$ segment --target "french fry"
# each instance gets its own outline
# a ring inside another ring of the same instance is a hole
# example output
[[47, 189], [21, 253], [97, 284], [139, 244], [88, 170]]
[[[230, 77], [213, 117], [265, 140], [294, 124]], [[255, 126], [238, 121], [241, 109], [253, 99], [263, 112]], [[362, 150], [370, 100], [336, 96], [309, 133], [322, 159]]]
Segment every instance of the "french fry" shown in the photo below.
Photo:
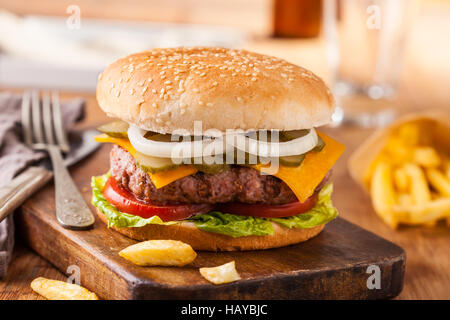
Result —
[[417, 164], [426, 168], [435, 168], [441, 165], [441, 160], [438, 154], [434, 148], [430, 147], [416, 147], [414, 150], [414, 162]]
[[96, 294], [78, 285], [56, 280], [47, 279], [42, 277], [38, 277], [31, 282], [31, 288], [37, 293], [49, 300], [99, 300]]
[[370, 187], [370, 182], [372, 178], [374, 170], [380, 162], [387, 162], [389, 161], [389, 157], [385, 154], [383, 153], [379, 153], [374, 160], [370, 165], [364, 176], [363, 180], [365, 184], [369, 187]]
[[427, 169], [426, 172], [427, 177], [430, 183], [433, 187], [435, 189], [442, 195], [445, 197], [450, 197], [450, 180], [446, 178], [446, 176], [442, 173], [436, 169]]
[[375, 169], [372, 178], [370, 190], [371, 194], [372, 201], [374, 208], [377, 213], [383, 220], [388, 225], [395, 229], [398, 224], [396, 217], [392, 214], [391, 207], [397, 203], [396, 194], [393, 187], [391, 167], [388, 163], [384, 162], [380, 162]]
[[410, 179], [411, 185], [411, 193], [414, 203], [418, 205], [426, 203], [431, 201], [431, 194], [423, 171], [415, 164], [409, 163], [405, 165], [405, 169]]
[[385, 148], [386, 152], [388, 152], [390, 156], [390, 162], [393, 164], [400, 164], [406, 162], [412, 161], [414, 156], [412, 148], [404, 144], [403, 140], [396, 136], [391, 136], [388, 140]]
[[450, 179], [450, 160], [448, 159], [446, 159], [444, 163], [444, 170], [445, 174], [447, 177], [447, 179]]
[[415, 123], [409, 122], [411, 123], [406, 123], [399, 127], [398, 130], [398, 135], [402, 141], [406, 146], [411, 147], [418, 145], [420, 141], [421, 133], [420, 126], [416, 123]]
[[409, 177], [404, 168], [402, 167], [394, 170], [394, 177], [395, 187], [400, 191], [404, 192], [408, 192], [410, 184]]
[[130, 246], [120, 251], [119, 255], [137, 265], [142, 266], [183, 266], [194, 261], [197, 255], [190, 245], [180, 241], [170, 240], [150, 240], [142, 242]]
[[397, 199], [398, 197], [398, 204], [404, 206], [408, 206], [413, 205], [413, 201], [411, 195], [407, 193], [399, 193]]
[[398, 214], [398, 216], [404, 216], [401, 220], [402, 223], [413, 224], [411, 225], [426, 224], [433, 223], [441, 219], [447, 219], [447, 222], [450, 217], [450, 198], [439, 198], [441, 199], [434, 200], [424, 204], [418, 205], [403, 206], [401, 205], [394, 205], [392, 209], [395, 214]]
[[220, 266], [208, 268], [200, 268], [199, 271], [202, 276], [207, 280], [215, 284], [221, 284], [233, 282], [242, 279], [238, 273], [235, 268], [235, 260]]

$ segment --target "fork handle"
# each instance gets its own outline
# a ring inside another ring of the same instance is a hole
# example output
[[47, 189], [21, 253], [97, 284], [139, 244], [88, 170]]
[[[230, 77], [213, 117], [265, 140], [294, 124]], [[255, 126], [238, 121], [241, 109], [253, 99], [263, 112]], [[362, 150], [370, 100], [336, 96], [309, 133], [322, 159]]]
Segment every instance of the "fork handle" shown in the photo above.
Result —
[[0, 222], [22, 204], [26, 199], [43, 186], [52, 178], [52, 172], [42, 167], [30, 167], [18, 175], [7, 185], [0, 188]]
[[63, 161], [60, 149], [56, 146], [50, 144], [47, 148], [52, 162], [54, 174], [56, 207], [56, 216], [59, 223], [64, 227], [70, 229], [87, 229], [93, 226], [95, 220], [93, 215], [71, 177]]

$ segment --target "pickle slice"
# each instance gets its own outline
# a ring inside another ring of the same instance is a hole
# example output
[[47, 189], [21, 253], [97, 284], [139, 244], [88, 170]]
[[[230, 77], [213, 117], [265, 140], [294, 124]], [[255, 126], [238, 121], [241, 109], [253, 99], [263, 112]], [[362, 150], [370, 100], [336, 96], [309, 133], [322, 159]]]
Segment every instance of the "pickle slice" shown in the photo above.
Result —
[[146, 139], [159, 142], [181, 142], [181, 140], [179, 140], [179, 136], [174, 136], [171, 134], [163, 134], [150, 131], [148, 131], [144, 136]]
[[170, 170], [175, 168], [179, 166], [179, 164], [174, 164], [170, 158], [164, 158], [145, 155], [141, 153], [137, 152], [135, 157], [137, 165], [145, 171], [147, 172], [154, 173]]
[[285, 156], [279, 157], [279, 160], [280, 164], [285, 165], [283, 166], [295, 167], [299, 166], [303, 161], [305, 157], [305, 153], [300, 155]]
[[308, 134], [310, 130], [306, 129], [301, 129], [301, 130], [281, 131], [280, 130], [279, 137], [280, 142], [285, 142], [293, 140], [304, 136]]
[[318, 142], [316, 146], [311, 150], [315, 152], [320, 152], [325, 147], [325, 143], [322, 138], [318, 135]]
[[194, 164], [194, 167], [199, 171], [209, 174], [216, 174], [224, 171], [229, 169], [229, 166], [226, 164]]
[[[201, 158], [190, 158], [191, 162], [196, 169], [204, 173], [213, 174], [219, 173], [229, 169], [229, 165], [225, 163], [226, 159], [225, 158], [221, 159], [223, 163], [215, 163], [216, 157], [217, 156], [205, 156]], [[220, 158], [220, 156], [224, 157], [224, 155], [219, 155]], [[208, 163], [204, 161], [207, 159]]]
[[127, 122], [122, 121], [118, 120], [120, 121], [116, 121], [105, 124], [97, 128], [100, 131], [106, 134], [111, 137], [118, 138], [128, 138], [127, 132], [129, 125]]

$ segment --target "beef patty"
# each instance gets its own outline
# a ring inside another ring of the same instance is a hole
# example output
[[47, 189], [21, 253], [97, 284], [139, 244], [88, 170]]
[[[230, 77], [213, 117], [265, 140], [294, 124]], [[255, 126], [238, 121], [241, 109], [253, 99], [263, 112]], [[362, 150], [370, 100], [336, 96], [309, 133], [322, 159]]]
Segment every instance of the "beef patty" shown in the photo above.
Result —
[[120, 185], [134, 194], [138, 199], [155, 204], [198, 203], [221, 203], [234, 201], [248, 203], [284, 204], [297, 200], [296, 196], [284, 182], [272, 175], [261, 175], [256, 169], [240, 166], [231, 166], [230, 169], [216, 174], [208, 174], [200, 172], [177, 180], [164, 187], [157, 189], [152, 182], [148, 174], [136, 165], [135, 160], [129, 152], [115, 144], [110, 155], [111, 174]]

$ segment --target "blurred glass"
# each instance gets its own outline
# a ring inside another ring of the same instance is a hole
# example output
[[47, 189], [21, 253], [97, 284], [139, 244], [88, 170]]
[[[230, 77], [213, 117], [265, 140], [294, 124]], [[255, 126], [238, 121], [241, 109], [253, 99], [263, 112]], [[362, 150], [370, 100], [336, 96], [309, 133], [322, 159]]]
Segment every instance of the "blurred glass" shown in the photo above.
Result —
[[416, 0], [324, 0], [324, 32], [327, 43], [327, 57], [331, 72], [334, 93], [337, 101], [338, 108], [333, 119], [335, 123], [354, 123], [365, 127], [384, 126], [395, 118], [395, 105], [394, 100], [403, 60], [406, 38], [414, 11]]

